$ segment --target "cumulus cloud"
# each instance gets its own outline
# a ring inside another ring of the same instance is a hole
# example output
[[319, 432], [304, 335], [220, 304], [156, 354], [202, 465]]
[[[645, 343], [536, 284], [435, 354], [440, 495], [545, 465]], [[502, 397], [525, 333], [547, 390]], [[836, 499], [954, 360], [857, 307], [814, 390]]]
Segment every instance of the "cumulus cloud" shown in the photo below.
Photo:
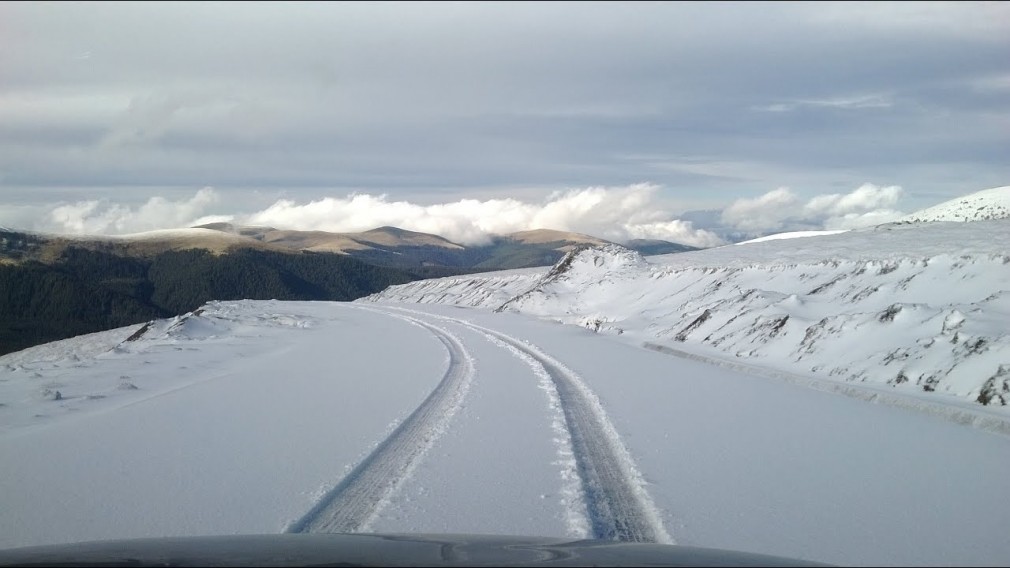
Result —
[[866, 213], [888, 208], [896, 204], [901, 195], [902, 189], [897, 186], [878, 187], [872, 184], [865, 184], [847, 194], [833, 194], [816, 196], [805, 205], [804, 210], [810, 214], [826, 214], [830, 216], [841, 216], [856, 213]]
[[816, 196], [804, 202], [788, 188], [779, 188], [756, 198], [736, 200], [722, 212], [722, 221], [729, 226], [744, 231], [767, 232], [808, 228], [849, 229], [864, 227], [891, 221], [904, 214], [893, 208], [903, 192], [899, 186], [879, 186], [867, 183], [847, 194], [828, 194]]
[[434, 234], [465, 244], [487, 243], [491, 236], [541, 228], [580, 232], [621, 242], [634, 238], [658, 238], [696, 246], [712, 246], [724, 242], [712, 232], [693, 228], [691, 222], [679, 221], [656, 207], [655, 196], [660, 187], [650, 184], [636, 184], [623, 187], [593, 187], [553, 193], [542, 203], [531, 203], [511, 198], [486, 200], [466, 199], [448, 203], [424, 205], [403, 201], [389, 201], [386, 195], [354, 194], [343, 198], [329, 197], [305, 203], [282, 199], [261, 211], [248, 216], [247, 221], [252, 224], [304, 230], [321, 230], [335, 232], [357, 232], [385, 225]]
[[778, 229], [782, 227], [784, 221], [792, 216], [792, 212], [799, 201], [798, 197], [788, 188], [778, 188], [754, 199], [740, 198], [722, 211], [722, 219], [724, 223], [742, 230], [755, 230]]
[[[281, 199], [258, 211], [237, 211], [212, 188], [203, 188], [190, 197], [176, 200], [154, 197], [139, 205], [129, 206], [104, 199], [64, 203], [45, 209], [32, 209], [39, 221], [26, 225], [31, 229], [68, 234], [124, 234], [160, 229], [187, 227], [219, 221], [296, 230], [317, 230], [333, 232], [361, 232], [385, 225], [437, 235], [468, 246], [488, 243], [493, 236], [534, 229], [551, 229], [584, 233], [621, 243], [633, 239], [660, 239], [704, 248], [725, 244], [724, 235], [759, 235], [793, 230], [861, 228], [894, 220], [905, 214], [894, 208], [902, 193], [901, 187], [865, 184], [850, 192], [802, 198], [785, 186], [753, 198], [737, 199], [721, 211], [721, 222], [698, 227], [688, 220], [680, 219], [663, 208], [658, 184], [643, 183], [616, 187], [599, 186], [555, 192], [538, 202], [514, 198], [466, 199], [434, 204], [421, 204], [403, 200], [392, 200], [385, 194], [353, 193], [342, 197], [330, 196], [308, 201]], [[0, 224], [19, 225], [0, 214]]]
[[705, 229], [696, 229], [690, 221], [678, 220], [671, 221], [635, 224], [627, 224], [622, 227], [626, 234], [635, 239], [659, 239], [705, 248], [723, 245], [727, 242], [714, 233]]
[[185, 227], [216, 221], [299, 230], [319, 230], [333, 232], [359, 232], [382, 226], [391, 226], [438, 235], [463, 244], [487, 243], [493, 236], [534, 229], [551, 229], [583, 233], [619, 242], [637, 238], [662, 239], [698, 247], [714, 246], [726, 243], [713, 232], [693, 226], [691, 222], [677, 219], [659, 206], [658, 185], [644, 183], [618, 187], [592, 187], [552, 193], [540, 203], [511, 198], [479, 200], [465, 199], [444, 203], [424, 205], [402, 200], [395, 201], [382, 194], [355, 193], [342, 197], [329, 197], [303, 202], [282, 198], [261, 211], [213, 214], [212, 208], [221, 204], [219, 195], [211, 188], [201, 189], [191, 198], [174, 201], [155, 196], [141, 205], [132, 207], [103, 200], [93, 200], [59, 204], [49, 210], [36, 229], [68, 234], [123, 234], [159, 229]]
[[172, 201], [159, 196], [152, 197], [137, 208], [104, 200], [91, 200], [62, 204], [51, 209], [41, 222], [35, 224], [37, 229], [67, 234], [122, 234], [169, 228], [186, 227], [218, 220], [229, 220], [232, 216], [208, 216], [205, 211], [220, 200], [213, 188], [200, 189], [192, 198]]
[[855, 229], [872, 226], [894, 221], [906, 214], [900, 211], [885, 209], [861, 213], [851, 213], [826, 219], [823, 224], [824, 229], [834, 230], [839, 229]]

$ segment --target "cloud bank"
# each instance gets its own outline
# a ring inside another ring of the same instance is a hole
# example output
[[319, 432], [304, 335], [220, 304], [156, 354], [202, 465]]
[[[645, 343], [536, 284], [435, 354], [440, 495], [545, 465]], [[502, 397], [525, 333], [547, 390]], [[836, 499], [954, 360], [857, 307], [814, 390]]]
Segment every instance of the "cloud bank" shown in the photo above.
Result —
[[89, 200], [57, 205], [50, 210], [44, 219], [34, 224], [33, 228], [67, 234], [90, 234], [109, 235], [134, 233], [160, 229], [184, 227], [227, 219], [231, 216], [210, 216], [203, 214], [207, 209], [219, 202], [219, 195], [210, 187], [198, 190], [192, 198], [176, 201], [171, 201], [159, 196], [152, 197], [139, 207], [132, 207], [103, 200]]
[[805, 228], [840, 229], [854, 229], [892, 221], [905, 214], [893, 208], [903, 193], [899, 186], [879, 186], [867, 183], [847, 194], [830, 194], [818, 195], [804, 202], [788, 188], [779, 188], [752, 199], [737, 199], [722, 211], [721, 219], [726, 225], [739, 230], [755, 232], [772, 232]]
[[700, 247], [716, 246], [725, 242], [714, 233], [694, 226], [690, 222], [678, 220], [660, 207], [657, 198], [658, 186], [651, 184], [636, 184], [622, 187], [592, 187], [553, 193], [539, 204], [512, 198], [482, 200], [468, 199], [429, 205], [390, 200], [385, 194], [353, 193], [344, 197], [330, 197], [304, 202], [282, 198], [259, 212], [214, 214], [222, 199], [212, 188], [201, 189], [191, 198], [173, 201], [160, 197], [152, 197], [141, 205], [133, 207], [104, 200], [91, 200], [59, 204], [48, 210], [42, 219], [28, 225], [34, 230], [70, 234], [126, 234], [159, 229], [185, 227], [218, 221], [299, 230], [317, 230], [333, 232], [359, 232], [382, 226], [390, 226], [439, 235], [462, 244], [480, 244], [488, 242], [492, 236], [527, 230], [544, 228], [584, 233], [620, 242], [635, 238], [657, 238]]
[[421, 205], [403, 201], [389, 201], [386, 195], [354, 194], [344, 198], [330, 197], [302, 204], [282, 199], [266, 209], [247, 217], [250, 224], [336, 232], [357, 232], [385, 225], [440, 235], [463, 244], [486, 243], [491, 236], [533, 229], [552, 229], [585, 233], [620, 242], [635, 238], [657, 238], [702, 247], [714, 246], [725, 242], [712, 232], [694, 228], [691, 223], [673, 219], [670, 214], [657, 208], [655, 196], [660, 187], [650, 184], [637, 184], [624, 187], [593, 187], [554, 193], [541, 203], [530, 203], [511, 198], [485, 200], [465, 199], [443, 204]]
[[583, 233], [619, 242], [635, 239], [661, 239], [698, 247], [725, 245], [725, 229], [755, 235], [791, 230], [859, 228], [893, 220], [905, 214], [893, 208], [902, 194], [901, 187], [866, 184], [847, 194], [822, 194], [804, 201], [788, 188], [775, 189], [755, 198], [737, 199], [721, 211], [721, 226], [696, 226], [693, 222], [678, 218], [663, 207], [658, 184], [642, 183], [617, 187], [591, 187], [552, 193], [539, 203], [512, 198], [468, 199], [426, 205], [403, 200], [390, 200], [386, 194], [353, 193], [342, 197], [330, 196], [308, 201], [281, 199], [260, 210], [249, 212], [223, 211], [226, 206], [218, 192], [208, 187], [197, 191], [192, 197], [176, 200], [154, 197], [135, 207], [100, 199], [58, 204], [41, 211], [41, 217], [26, 226], [34, 230], [68, 234], [126, 234], [159, 229], [188, 227], [216, 221], [298, 230], [316, 230], [332, 232], [360, 232], [387, 225], [441, 236], [466, 245], [485, 244], [493, 236], [534, 229], [551, 229]]

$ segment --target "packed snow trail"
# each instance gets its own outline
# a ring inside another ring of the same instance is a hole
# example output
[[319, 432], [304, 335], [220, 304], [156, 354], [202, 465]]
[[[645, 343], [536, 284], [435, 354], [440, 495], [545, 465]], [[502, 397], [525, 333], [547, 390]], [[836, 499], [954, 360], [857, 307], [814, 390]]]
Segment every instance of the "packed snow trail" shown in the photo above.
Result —
[[355, 467], [304, 516], [290, 525], [286, 533], [351, 533], [363, 530], [387, 502], [443, 431], [460, 406], [470, 387], [475, 372], [472, 358], [457, 338], [447, 331], [411, 317], [366, 309], [401, 319], [425, 328], [443, 343], [449, 355], [448, 367], [442, 380], [425, 400], [368, 456]]
[[555, 359], [511, 336], [463, 320], [400, 308], [393, 309], [433, 317], [458, 324], [482, 334], [525, 356], [521, 357], [533, 366], [538, 366], [549, 375], [557, 389], [582, 483], [593, 538], [632, 542], [651, 542], [672, 543], [672, 539], [665, 531], [659, 514], [644, 488], [632, 459], [596, 398], [577, 375]]

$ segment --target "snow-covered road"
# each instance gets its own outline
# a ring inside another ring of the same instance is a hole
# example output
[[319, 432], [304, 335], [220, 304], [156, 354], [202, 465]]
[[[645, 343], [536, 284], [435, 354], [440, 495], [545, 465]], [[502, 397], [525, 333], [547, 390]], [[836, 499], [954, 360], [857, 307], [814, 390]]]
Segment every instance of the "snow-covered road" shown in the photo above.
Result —
[[[440, 320], [454, 323], [476, 331], [528, 363], [535, 374], [549, 379], [564, 417], [564, 426], [574, 458], [593, 538], [634, 542], [654, 542], [669, 543], [673, 541], [665, 531], [631, 458], [596, 398], [577, 375], [553, 358], [511, 336], [456, 318], [437, 316]], [[409, 313], [424, 316], [424, 312], [398, 308]]]
[[543, 535], [670, 541], [846, 564], [1004, 564], [1010, 553], [1003, 529], [1010, 524], [1004, 481], [1010, 470], [1010, 438], [927, 414], [827, 393], [647, 350], [581, 328], [540, 322], [523, 316], [442, 306], [242, 301], [212, 303], [202, 314], [154, 326], [135, 342], [123, 342], [138, 326], [0, 357], [0, 547], [97, 539], [151, 536], [345, 530]]
[[445, 347], [449, 357], [448, 366], [443, 378], [428, 397], [385, 439], [329, 492], [303, 517], [289, 527], [288, 533], [337, 533], [360, 532], [386, 503], [445, 429], [463, 401], [469, 389], [474, 371], [471, 357], [457, 338], [443, 329], [407, 316], [395, 316], [430, 331]]

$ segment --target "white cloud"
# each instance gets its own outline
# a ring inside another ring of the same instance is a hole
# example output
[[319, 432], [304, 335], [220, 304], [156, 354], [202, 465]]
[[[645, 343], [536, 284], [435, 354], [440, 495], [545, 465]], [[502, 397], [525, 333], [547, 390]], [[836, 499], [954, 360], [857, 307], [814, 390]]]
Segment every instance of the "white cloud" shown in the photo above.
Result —
[[872, 184], [865, 184], [848, 194], [835, 194], [821, 195], [813, 198], [804, 207], [805, 212], [812, 214], [826, 214], [834, 216], [860, 212], [866, 212], [892, 206], [896, 203], [901, 195], [902, 189], [897, 186], [880, 187]]
[[693, 246], [706, 247], [724, 244], [723, 240], [711, 232], [675, 218], [661, 208], [657, 195], [660, 186], [644, 183], [618, 187], [592, 187], [553, 193], [540, 203], [511, 198], [478, 200], [469, 199], [426, 205], [405, 201], [390, 201], [386, 195], [356, 193], [341, 197], [327, 197], [302, 203], [289, 199], [281, 199], [262, 210], [251, 213], [221, 214], [210, 209], [223, 207], [220, 196], [211, 188], [200, 189], [193, 197], [174, 201], [154, 196], [141, 205], [133, 207], [104, 200], [92, 200], [59, 204], [46, 210], [42, 220], [28, 226], [41, 231], [75, 234], [123, 234], [159, 229], [186, 227], [219, 221], [297, 230], [317, 230], [333, 232], [359, 232], [382, 226], [391, 226], [438, 235], [463, 244], [487, 243], [492, 236], [534, 229], [550, 229], [578, 232], [621, 242], [636, 238], [664, 239]]
[[879, 210], [862, 213], [849, 213], [844, 215], [829, 218], [824, 221], [824, 228], [830, 230], [854, 229], [872, 226], [894, 221], [905, 215], [902, 211], [886, 209]]
[[21, 205], [5, 203], [0, 206], [0, 228], [18, 230], [31, 229], [31, 225], [25, 225], [25, 219], [36, 219], [47, 215], [48, 210], [45, 206], [31, 205]]
[[891, 108], [895, 104], [891, 96], [887, 94], [870, 94], [866, 95], [854, 95], [817, 99], [799, 99], [765, 105], [752, 106], [752, 110], [767, 112], [788, 112], [806, 107], [819, 108], [827, 108], [847, 110]]
[[889, 222], [901, 217], [903, 213], [893, 208], [902, 194], [901, 188], [897, 186], [889, 186], [881, 187], [868, 183], [847, 194], [834, 194], [817, 196], [809, 201], [804, 207], [805, 218], [814, 219], [822, 219], [824, 229], [854, 229]]
[[[206, 210], [218, 202], [218, 196], [211, 187], [200, 189], [192, 198], [176, 201], [171, 201], [159, 196], [151, 197], [148, 201], [136, 208], [103, 200], [91, 200], [59, 205], [51, 209], [46, 217], [34, 227], [39, 230], [70, 234], [121, 234], [168, 228], [186, 227], [207, 222]], [[212, 216], [211, 220], [226, 220], [228, 216]]]
[[660, 239], [705, 248], [726, 244], [726, 242], [710, 231], [703, 229], [694, 229], [692, 222], [680, 220], [670, 220], [672, 221], [637, 224], [628, 224], [623, 226], [624, 231], [632, 238], [641, 239]]
[[904, 214], [893, 208], [903, 192], [899, 186], [879, 186], [867, 183], [847, 194], [828, 194], [815, 196], [804, 203], [789, 188], [779, 188], [754, 199], [739, 199], [723, 210], [722, 221], [728, 225], [739, 230], [764, 232], [813, 227], [827, 229], [851, 229], [889, 222]]
[[[0, 216], [0, 224], [17, 225], [43, 231], [73, 234], [119, 234], [192, 226], [219, 221], [287, 229], [338, 232], [359, 232], [386, 225], [437, 235], [467, 245], [487, 243], [492, 236], [534, 229], [551, 229], [583, 233], [619, 242], [640, 238], [665, 240], [704, 248], [726, 243], [716, 232], [680, 219], [663, 209], [658, 185], [645, 183], [614, 187], [592, 187], [556, 192], [539, 202], [513, 198], [467, 199], [435, 204], [420, 204], [404, 200], [392, 201], [385, 195], [357, 193], [302, 202], [282, 198], [265, 208], [251, 213], [232, 210], [227, 215], [219, 209], [228, 206], [212, 188], [203, 188], [187, 199], [172, 200], [156, 196], [135, 207], [102, 199], [64, 203], [45, 209], [33, 209], [35, 218], [42, 212], [41, 220], [27, 225]], [[819, 195], [805, 200], [784, 186], [754, 198], [737, 199], [722, 211], [721, 219], [726, 228], [758, 234], [793, 230], [857, 228], [892, 221], [904, 214], [894, 207], [903, 192], [900, 187], [865, 184], [848, 193]]]
[[784, 221], [793, 216], [799, 201], [797, 197], [790, 189], [782, 187], [769, 192], [757, 198], [750, 199], [744, 198], [736, 200], [722, 212], [722, 220], [729, 225], [742, 230], [757, 230], [778, 229], [782, 227]]
[[303, 230], [321, 230], [335, 232], [356, 232], [386, 225], [440, 235], [457, 242], [471, 245], [487, 242], [491, 235], [541, 228], [580, 232], [621, 242], [633, 238], [659, 238], [696, 246], [712, 246], [724, 242], [711, 232], [695, 228], [688, 222], [679, 221], [656, 207], [655, 195], [659, 188], [651, 184], [636, 184], [623, 187], [593, 187], [552, 194], [543, 203], [530, 203], [511, 198], [483, 200], [465, 199], [444, 204], [423, 205], [402, 201], [389, 201], [385, 195], [353, 194], [344, 198], [329, 197], [301, 204], [288, 200], [280, 200], [264, 210], [248, 216], [245, 220], [251, 224]]

